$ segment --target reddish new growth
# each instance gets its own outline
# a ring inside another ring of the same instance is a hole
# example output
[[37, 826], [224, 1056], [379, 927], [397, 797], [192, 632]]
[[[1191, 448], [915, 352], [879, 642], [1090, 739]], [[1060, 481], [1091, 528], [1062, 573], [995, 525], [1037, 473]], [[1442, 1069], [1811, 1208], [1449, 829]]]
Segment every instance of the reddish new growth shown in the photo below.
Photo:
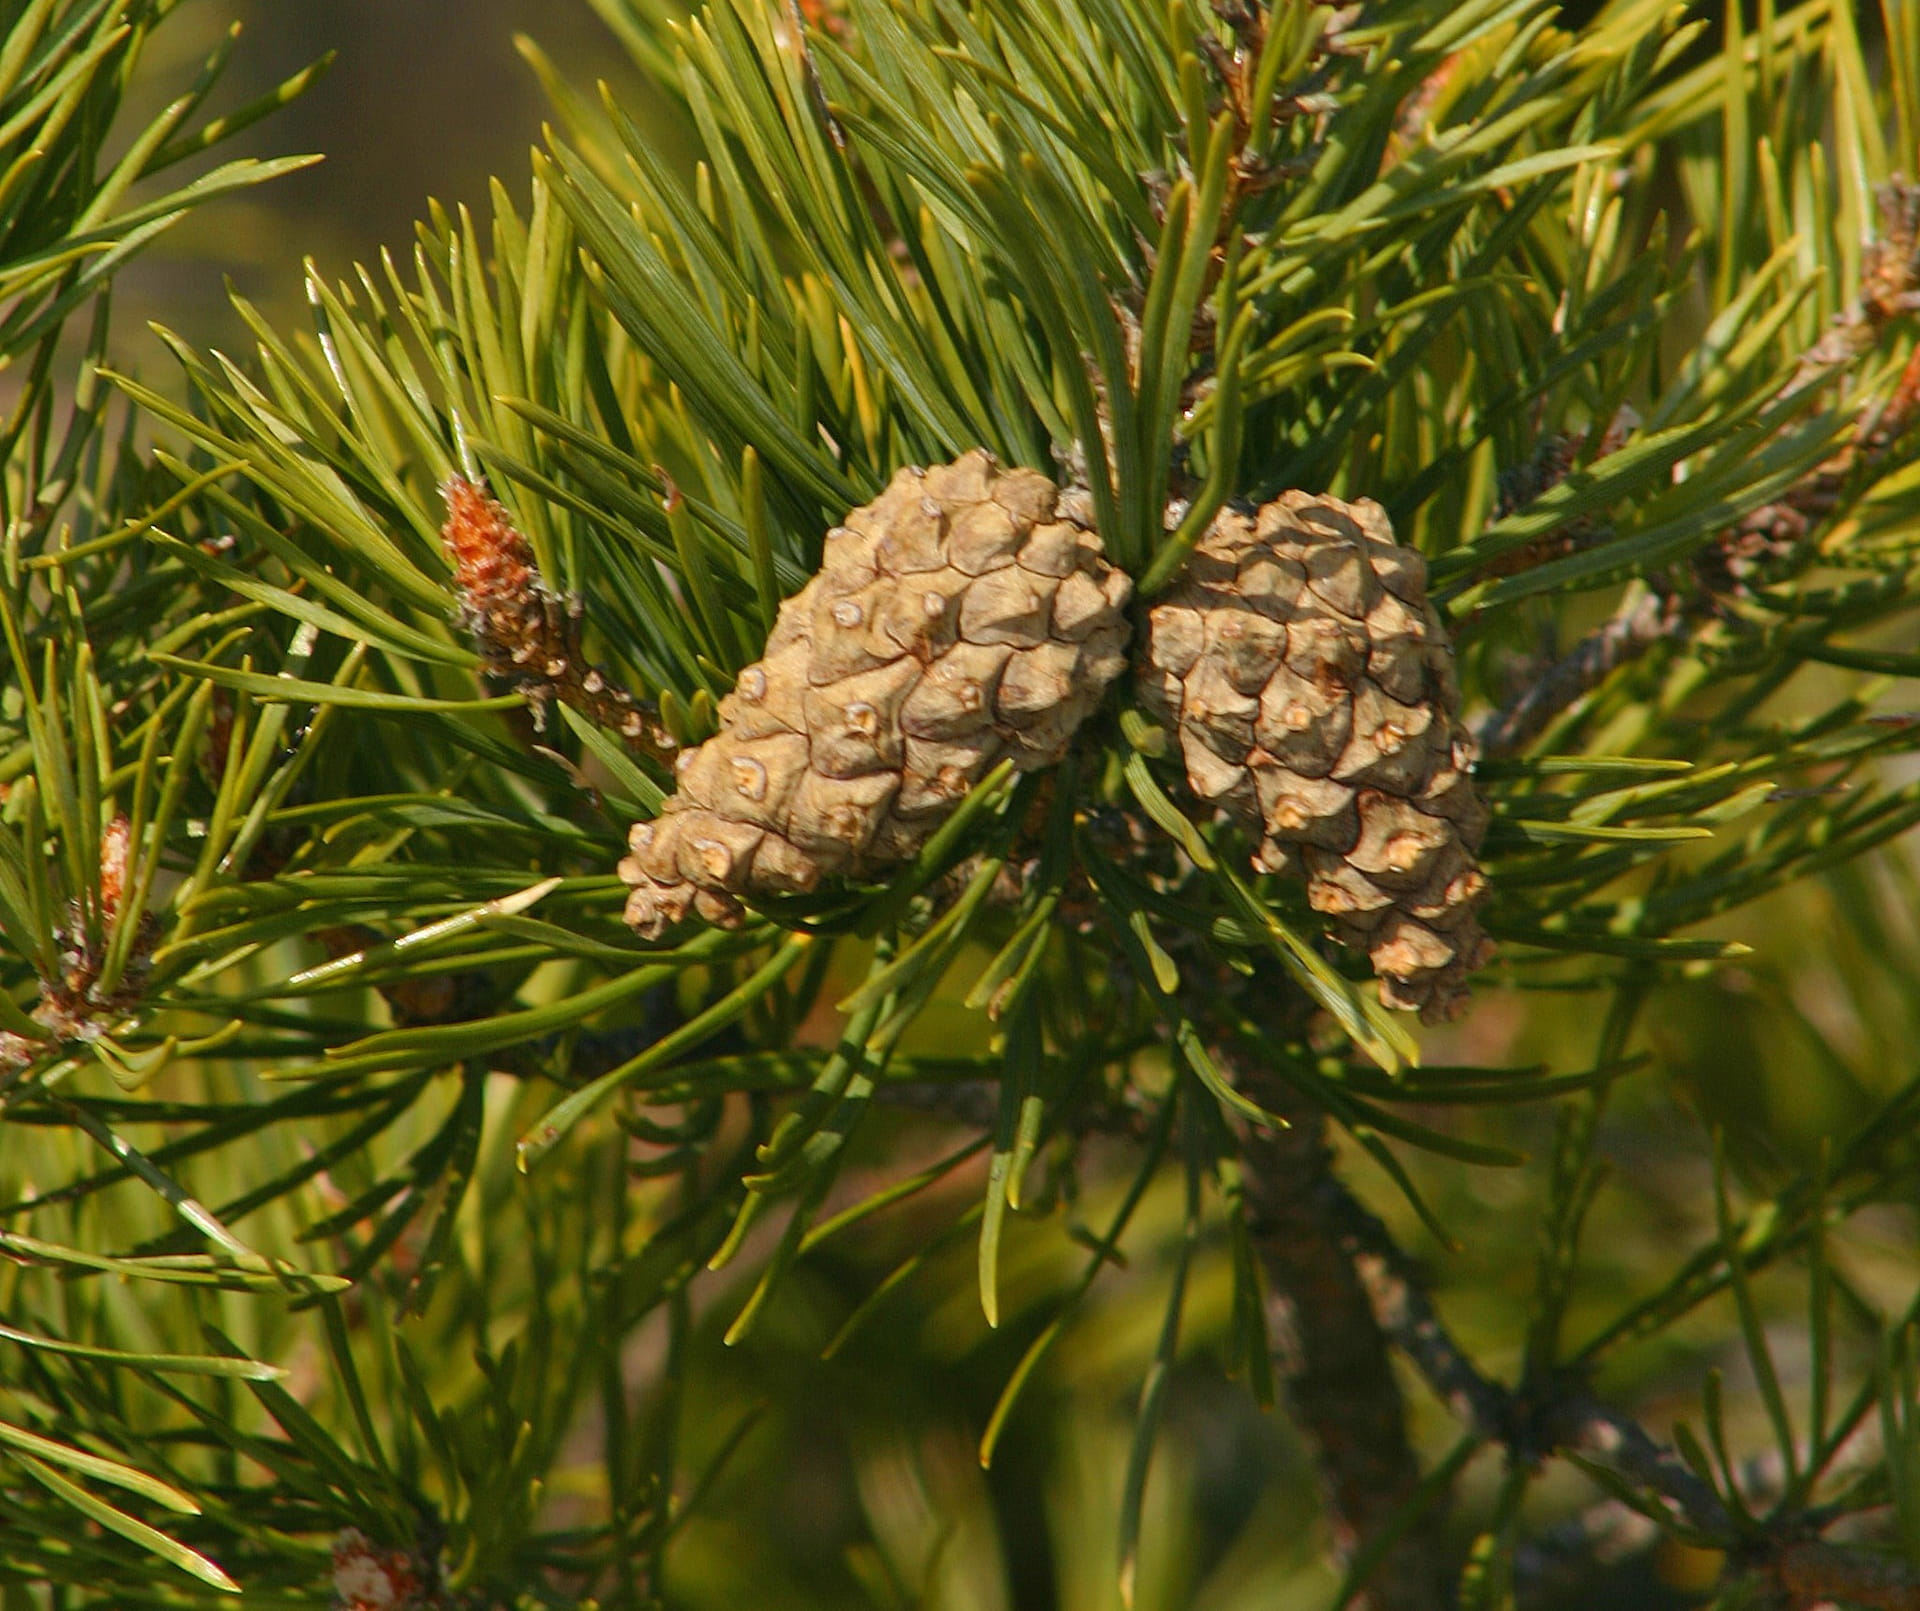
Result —
[[441, 1603], [429, 1580], [431, 1576], [407, 1550], [379, 1550], [359, 1529], [347, 1529], [336, 1536], [332, 1546], [332, 1574], [336, 1611], [419, 1611]]
[[110, 925], [117, 917], [124, 899], [131, 838], [131, 826], [126, 815], [116, 815], [102, 836], [100, 855], [100, 902], [102, 927]]
[[510, 608], [533, 593], [545, 591], [530, 543], [511, 525], [503, 508], [480, 486], [455, 476], [443, 488], [448, 510], [442, 538], [455, 567], [455, 579], [468, 611], [490, 614], [504, 607]]
[[852, 30], [849, 21], [843, 12], [839, 0], [797, 0], [797, 11], [807, 26], [821, 30], [836, 39], [846, 39]]
[[60, 947], [57, 977], [41, 979], [40, 997], [29, 1016], [50, 1033], [51, 1041], [34, 1039], [14, 1032], [0, 1032], [0, 1073], [24, 1068], [56, 1043], [93, 1040], [104, 1032], [110, 1019], [128, 1014], [139, 1002], [158, 928], [150, 914], [142, 913], [118, 980], [108, 986], [103, 980], [107, 944], [118, 923], [127, 895], [132, 827], [123, 814], [109, 822], [101, 837], [98, 894], [91, 922], [82, 899], [69, 902], [67, 921], [55, 927], [54, 938]]
[[442, 534], [460, 596], [459, 617], [481, 650], [487, 675], [507, 683], [527, 696], [537, 727], [544, 727], [547, 703], [558, 698], [601, 726], [613, 729], [633, 748], [664, 760], [676, 743], [659, 725], [653, 713], [584, 659], [580, 648], [582, 601], [576, 596], [557, 593], [544, 580], [529, 541], [512, 526], [504, 508], [480, 485], [455, 476], [442, 487], [448, 511]]

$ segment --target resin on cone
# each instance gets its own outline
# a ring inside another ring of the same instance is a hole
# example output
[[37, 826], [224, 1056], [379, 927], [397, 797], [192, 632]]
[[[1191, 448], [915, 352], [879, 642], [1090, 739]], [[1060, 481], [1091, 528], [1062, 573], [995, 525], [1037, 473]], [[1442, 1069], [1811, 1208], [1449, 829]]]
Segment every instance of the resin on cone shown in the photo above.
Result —
[[974, 450], [950, 465], [900, 470], [884, 493], [827, 535], [820, 571], [784, 604], [759, 661], [745, 668], [719, 708], [721, 731], [676, 762], [676, 790], [656, 820], [634, 825], [620, 874], [632, 888], [625, 919], [653, 939], [690, 914], [727, 927], [741, 920], [743, 896], [808, 892], [830, 877], [867, 877], [911, 858], [979, 780], [1003, 758], [1025, 771], [1054, 765], [1126, 662], [1129, 578], [1106, 561], [1097, 535], [1065, 508], [1059, 487], [1038, 472], [1000, 469], [988, 453]]
[[1486, 882], [1475, 861], [1489, 815], [1471, 777], [1472, 747], [1461, 722], [1451, 646], [1426, 593], [1424, 563], [1415, 551], [1397, 543], [1379, 505], [1287, 492], [1252, 514], [1226, 509], [1212, 523], [1177, 580], [1150, 613], [1141, 678], [1141, 701], [1176, 733], [1193, 793], [1261, 830], [1256, 870], [1304, 875], [1312, 907], [1330, 918], [1339, 938], [1368, 952], [1389, 1005], [1418, 1010], [1430, 1021], [1452, 1016], [1466, 1001], [1465, 978], [1492, 949], [1473, 913]]

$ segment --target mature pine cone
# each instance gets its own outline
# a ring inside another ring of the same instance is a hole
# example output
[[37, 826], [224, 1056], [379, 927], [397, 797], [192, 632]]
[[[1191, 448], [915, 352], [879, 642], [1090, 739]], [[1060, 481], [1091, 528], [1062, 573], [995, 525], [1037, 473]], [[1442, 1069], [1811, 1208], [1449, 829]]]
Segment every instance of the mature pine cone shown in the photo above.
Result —
[[1458, 717], [1459, 694], [1443, 624], [1425, 596], [1425, 567], [1417, 552], [1396, 543], [1381, 507], [1288, 491], [1252, 516], [1226, 509], [1212, 523], [1179, 579], [1150, 614], [1141, 678], [1142, 701], [1177, 733], [1192, 790], [1203, 799], [1262, 828], [1256, 869], [1306, 873], [1311, 906], [1332, 918], [1339, 937], [1368, 951], [1389, 1005], [1418, 1009], [1429, 1022], [1452, 1015], [1465, 1001], [1464, 979], [1491, 951], [1472, 910], [1486, 883], [1474, 860], [1489, 817], [1470, 777], [1472, 748]]
[[949, 466], [900, 470], [884, 493], [829, 533], [819, 574], [783, 605], [760, 661], [744, 669], [719, 708], [721, 732], [677, 761], [677, 791], [656, 821], [635, 824], [620, 874], [633, 888], [624, 915], [640, 934], [654, 939], [690, 912], [727, 927], [740, 921], [745, 894], [810, 891], [826, 876], [867, 876], [912, 857], [976, 782], [1003, 757], [1026, 771], [1054, 764], [1125, 662], [1129, 578], [1105, 561], [1098, 536], [1064, 508], [1057, 486], [1036, 471], [1000, 471], [990, 454], [974, 450]]

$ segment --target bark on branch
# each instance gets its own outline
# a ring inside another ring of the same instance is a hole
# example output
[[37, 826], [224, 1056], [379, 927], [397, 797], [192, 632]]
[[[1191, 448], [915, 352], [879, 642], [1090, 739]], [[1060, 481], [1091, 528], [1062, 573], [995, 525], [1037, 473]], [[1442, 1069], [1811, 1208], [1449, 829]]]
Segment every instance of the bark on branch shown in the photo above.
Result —
[[[1280, 1231], [1255, 1240], [1290, 1318], [1335, 1360], [1327, 1379], [1301, 1372], [1292, 1379], [1295, 1406], [1326, 1456], [1333, 1502], [1360, 1540], [1390, 1525], [1392, 1505], [1405, 1502], [1418, 1478], [1405, 1437], [1402, 1400], [1384, 1364], [1387, 1343], [1397, 1348], [1466, 1426], [1528, 1466], [1554, 1454], [1578, 1454], [1609, 1468], [1664, 1508], [1676, 1524], [1727, 1542], [1729, 1578], [1747, 1576], [1771, 1592], [1782, 1611], [1807, 1611], [1831, 1601], [1863, 1607], [1920, 1607], [1920, 1574], [1900, 1559], [1810, 1538], [1811, 1519], [1793, 1517], [1777, 1532], [1746, 1533], [1713, 1488], [1635, 1419], [1570, 1380], [1516, 1391], [1486, 1376], [1443, 1324], [1412, 1260], [1333, 1174], [1320, 1123], [1279, 1080], [1239, 1064], [1234, 1072], [1246, 1094], [1297, 1126], [1283, 1133], [1248, 1129], [1242, 1138], [1246, 1199]], [[1450, 1603], [1449, 1579], [1429, 1523], [1410, 1532], [1374, 1581], [1378, 1611]], [[1356, 1291], [1366, 1311], [1351, 1308]]]
[[[1346, 1558], [1366, 1548], [1399, 1522], [1421, 1479], [1418, 1461], [1408, 1442], [1403, 1402], [1383, 1332], [1360, 1274], [1328, 1224], [1328, 1187], [1332, 1184], [1322, 1116], [1282, 1081], [1219, 1047], [1237, 1083], [1254, 1102], [1293, 1123], [1286, 1131], [1247, 1126], [1240, 1135], [1249, 1234], [1269, 1284], [1268, 1329], [1292, 1414], [1316, 1448], [1336, 1549]], [[1391, 1545], [1356, 1604], [1377, 1611], [1441, 1611], [1452, 1602], [1435, 1518], [1431, 1512]]]

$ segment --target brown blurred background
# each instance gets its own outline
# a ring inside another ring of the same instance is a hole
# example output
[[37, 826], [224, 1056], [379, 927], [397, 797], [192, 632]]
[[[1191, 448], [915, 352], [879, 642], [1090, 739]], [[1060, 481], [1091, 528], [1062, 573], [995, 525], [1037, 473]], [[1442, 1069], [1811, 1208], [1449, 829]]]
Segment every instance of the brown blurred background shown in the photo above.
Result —
[[[227, 303], [226, 280], [284, 322], [298, 308], [303, 260], [311, 256], [331, 279], [388, 245], [404, 253], [429, 197], [485, 209], [488, 178], [497, 175], [524, 206], [530, 150], [549, 111], [534, 74], [516, 51], [515, 35], [527, 34], [583, 89], [603, 78], [631, 87], [619, 50], [584, 0], [192, 0], [154, 42], [168, 61], [146, 81], [177, 89], [234, 20], [243, 30], [212, 110], [231, 110], [332, 51], [333, 67], [299, 101], [247, 132], [226, 154], [325, 153], [319, 166], [207, 209], [174, 231], [123, 286], [123, 335], [155, 317], [198, 345], [233, 343], [243, 330]], [[160, 357], [158, 346], [139, 343], [131, 357], [143, 367]]]

